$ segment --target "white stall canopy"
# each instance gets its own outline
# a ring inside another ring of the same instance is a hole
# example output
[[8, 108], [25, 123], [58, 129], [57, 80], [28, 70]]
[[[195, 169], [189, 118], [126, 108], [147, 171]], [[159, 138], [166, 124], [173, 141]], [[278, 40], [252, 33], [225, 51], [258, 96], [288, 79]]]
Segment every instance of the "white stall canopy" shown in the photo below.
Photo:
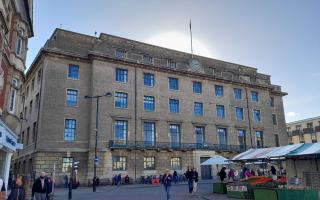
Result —
[[231, 161], [228, 161], [230, 160], [224, 157], [219, 155], [216, 155], [211, 158], [200, 164], [203, 165], [226, 165], [231, 164]]

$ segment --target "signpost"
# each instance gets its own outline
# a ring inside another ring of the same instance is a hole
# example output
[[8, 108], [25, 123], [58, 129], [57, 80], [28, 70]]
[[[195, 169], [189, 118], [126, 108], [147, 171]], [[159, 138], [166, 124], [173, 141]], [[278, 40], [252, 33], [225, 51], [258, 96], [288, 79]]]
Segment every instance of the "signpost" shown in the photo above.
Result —
[[[73, 184], [74, 177], [73, 177], [75, 173], [75, 179], [76, 177], [76, 173], [78, 169], [79, 165], [79, 161], [74, 161], [72, 164], [72, 168], [70, 176], [69, 184], [69, 188], [68, 197], [69, 200], [72, 199], [72, 190], [73, 186], [74, 182]], [[77, 182], [74, 183], [77, 184]]]

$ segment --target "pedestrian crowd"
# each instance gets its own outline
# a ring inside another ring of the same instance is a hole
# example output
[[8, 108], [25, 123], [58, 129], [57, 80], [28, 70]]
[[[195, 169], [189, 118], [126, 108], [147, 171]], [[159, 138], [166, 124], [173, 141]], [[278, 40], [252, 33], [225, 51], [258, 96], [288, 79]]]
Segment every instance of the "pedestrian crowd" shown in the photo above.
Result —
[[[51, 200], [52, 198], [52, 190], [53, 182], [51, 178], [47, 176], [45, 172], [41, 172], [40, 176], [34, 182], [32, 188], [32, 193], [31, 200]], [[8, 196], [7, 200], [25, 200], [26, 198], [26, 194], [25, 187], [24, 187], [26, 184], [22, 176], [18, 176], [14, 179], [16, 180], [11, 180], [9, 181], [11, 190], [9, 195]], [[6, 200], [6, 187], [4, 181], [0, 177], [0, 200]]]
[[[195, 193], [197, 192], [199, 176], [197, 170], [194, 168], [188, 167], [187, 171], [184, 174], [186, 178], [188, 181], [188, 190], [189, 194]], [[162, 183], [164, 186], [166, 194], [166, 199], [169, 200], [171, 199], [171, 190], [172, 182], [174, 182], [176, 184], [178, 180], [178, 175], [177, 171], [174, 171], [172, 175], [170, 172], [170, 170], [166, 170], [165, 174], [162, 177]]]

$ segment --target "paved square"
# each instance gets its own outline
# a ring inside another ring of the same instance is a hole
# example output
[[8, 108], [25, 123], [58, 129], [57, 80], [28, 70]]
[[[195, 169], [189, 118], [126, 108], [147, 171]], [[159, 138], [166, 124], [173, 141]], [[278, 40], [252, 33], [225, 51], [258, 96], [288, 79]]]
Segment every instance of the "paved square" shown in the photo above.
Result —
[[[108, 186], [98, 187], [96, 193], [92, 193], [92, 188], [80, 188], [76, 190], [73, 190], [73, 200], [86, 200], [90, 199], [95, 200], [107, 200], [105, 199], [119, 200], [165, 200], [166, 198], [164, 189], [162, 185], [158, 186], [142, 185], [131, 185], [127, 186]], [[212, 184], [206, 183], [200, 183], [198, 192], [192, 195], [188, 194], [188, 186], [185, 184], [181, 184], [172, 186], [171, 195], [171, 200], [185, 200], [204, 199], [209, 200], [213, 199], [216, 200], [227, 200], [226, 195], [212, 194]], [[55, 200], [68, 200], [68, 189], [56, 189], [55, 194]]]

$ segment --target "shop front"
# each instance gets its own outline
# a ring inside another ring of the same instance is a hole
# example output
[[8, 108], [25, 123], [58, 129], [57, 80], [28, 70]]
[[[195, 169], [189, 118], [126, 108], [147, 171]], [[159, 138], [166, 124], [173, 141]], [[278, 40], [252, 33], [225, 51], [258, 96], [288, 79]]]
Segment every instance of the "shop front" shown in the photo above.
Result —
[[22, 149], [22, 144], [17, 143], [17, 137], [14, 133], [14, 132], [9, 129], [1, 119], [0, 122], [0, 176], [4, 181], [7, 186], [9, 176], [9, 172], [10, 168], [11, 158], [14, 152], [18, 149]]

